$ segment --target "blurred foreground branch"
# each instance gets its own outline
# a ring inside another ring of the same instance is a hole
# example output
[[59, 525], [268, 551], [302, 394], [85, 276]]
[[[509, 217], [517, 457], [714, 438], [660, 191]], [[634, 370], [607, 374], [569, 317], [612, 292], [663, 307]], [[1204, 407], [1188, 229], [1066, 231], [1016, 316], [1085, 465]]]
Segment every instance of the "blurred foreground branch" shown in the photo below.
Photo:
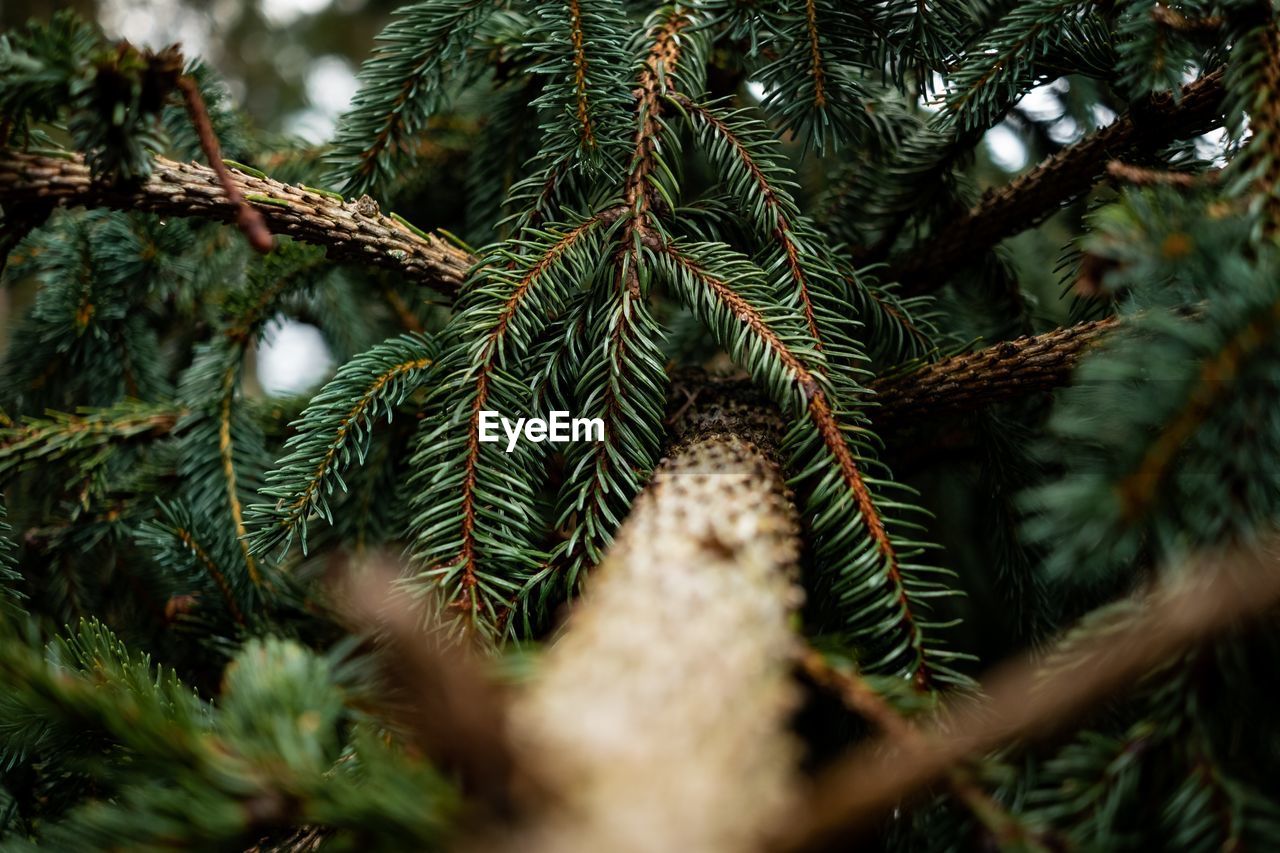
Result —
[[1275, 607], [1280, 601], [1280, 565], [1277, 560], [1277, 542], [1272, 539], [1252, 549], [1196, 559], [1167, 576], [1175, 579], [1160, 584], [1137, 596], [1138, 614], [1126, 622], [1074, 641], [1043, 658], [1015, 661], [997, 670], [984, 683], [984, 698], [955, 702], [919, 728], [920, 738], [913, 742], [885, 735], [856, 748], [817, 781], [781, 837], [777, 850], [824, 850], [837, 840], [861, 831], [950, 772], [968, 758], [1017, 742], [1049, 735], [1177, 655]]

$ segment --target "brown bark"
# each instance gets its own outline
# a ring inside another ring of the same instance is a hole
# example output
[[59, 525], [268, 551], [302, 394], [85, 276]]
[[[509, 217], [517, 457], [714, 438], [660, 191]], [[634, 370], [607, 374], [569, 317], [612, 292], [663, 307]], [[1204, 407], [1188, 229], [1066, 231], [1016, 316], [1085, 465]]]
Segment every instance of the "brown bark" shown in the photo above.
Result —
[[1034, 225], [1069, 201], [1083, 195], [1105, 174], [1108, 162], [1123, 152], [1154, 149], [1205, 132], [1221, 122], [1224, 90], [1221, 71], [1215, 71], [1186, 85], [1177, 101], [1169, 94], [1156, 95], [1128, 112], [1108, 126], [1048, 158], [1036, 168], [986, 196], [966, 214], [950, 224], [892, 267], [887, 279], [901, 282], [906, 293], [930, 292], [946, 284], [948, 273], [1002, 240]]
[[[457, 290], [475, 259], [463, 250], [434, 235], [421, 236], [391, 217], [382, 215], [370, 201], [344, 202], [319, 192], [235, 171], [229, 173], [232, 181], [252, 207], [262, 216], [271, 232], [325, 247], [330, 257], [343, 261], [368, 264], [401, 273], [410, 279], [448, 294]], [[81, 156], [49, 156], [0, 148], [0, 205], [28, 210], [42, 206], [102, 207], [206, 218], [229, 223], [239, 222], [241, 208], [228, 198], [213, 170], [193, 163], [183, 164], [156, 157], [151, 177], [136, 186], [109, 185], [93, 180]]]
[[1124, 611], [1113, 609], [1112, 620], [1093, 620], [1091, 628], [1066, 637], [1047, 653], [1026, 656], [996, 669], [979, 694], [959, 698], [921, 722], [915, 744], [883, 735], [858, 746], [819, 777], [791, 819], [783, 825], [776, 852], [843, 849], [854, 834], [867, 831], [886, 815], [915, 799], [964, 761], [1013, 744], [1041, 738], [1078, 724], [1082, 715], [1137, 684], [1143, 676], [1187, 651], [1268, 614], [1280, 603], [1280, 574], [1277, 569], [1277, 540], [1273, 537], [1231, 552], [1196, 556], [1163, 574], [1165, 578], [1127, 600]]
[[1113, 318], [1061, 328], [1047, 333], [1003, 342], [981, 350], [951, 357], [899, 376], [880, 379], [870, 385], [877, 407], [871, 414], [877, 428], [967, 411], [1067, 385], [1082, 355], [1117, 323]]

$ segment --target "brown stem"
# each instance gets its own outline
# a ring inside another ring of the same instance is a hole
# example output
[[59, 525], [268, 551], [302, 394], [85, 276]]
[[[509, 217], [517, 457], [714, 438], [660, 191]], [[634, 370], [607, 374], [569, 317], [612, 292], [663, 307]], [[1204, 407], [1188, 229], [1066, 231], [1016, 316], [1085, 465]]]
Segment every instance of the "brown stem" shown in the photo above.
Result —
[[[409, 279], [449, 294], [458, 290], [476, 258], [435, 235], [421, 235], [395, 219], [324, 193], [232, 170], [229, 180], [276, 233], [325, 247], [331, 258], [376, 266], [402, 274]], [[230, 223], [238, 222], [240, 206], [231, 202], [215, 170], [195, 164], [182, 164], [160, 157], [155, 158], [151, 177], [136, 186], [112, 186], [95, 181], [79, 155], [49, 156], [0, 148], [0, 206], [22, 203], [113, 208], [187, 217], [202, 217]]]
[[908, 293], [931, 292], [947, 282], [948, 273], [1008, 237], [1030, 228], [1066, 203], [1086, 193], [1103, 173], [1109, 160], [1124, 151], [1135, 149], [1149, 150], [1205, 132], [1221, 122], [1224, 90], [1221, 71], [1215, 71], [1185, 86], [1177, 99], [1166, 93], [1154, 95], [1105, 128], [1043, 161], [1039, 166], [983, 198], [975, 207], [905, 256], [899, 258], [886, 279], [900, 281]]
[[1278, 540], [1273, 535], [1251, 549], [1197, 558], [1162, 574], [1167, 579], [1134, 598], [1135, 616], [1084, 637], [1074, 637], [1051, 655], [1017, 660], [998, 669], [985, 683], [981, 696], [963, 699], [940, 711], [920, 726], [923, 748], [904, 747], [885, 736], [858, 746], [819, 778], [793, 818], [784, 824], [776, 851], [825, 850], [856, 832], [868, 830], [877, 820], [925, 790], [967, 759], [1019, 742], [1042, 737], [1073, 723], [1104, 700], [1136, 684], [1143, 675], [1187, 650], [1239, 626], [1242, 620], [1259, 618], [1280, 604], [1280, 573], [1277, 569]]
[[870, 385], [877, 407], [871, 414], [877, 428], [936, 418], [944, 414], [974, 410], [983, 406], [1053, 389], [1067, 384], [1081, 356], [1118, 322], [1109, 318], [1058, 329], [1047, 333], [1003, 342], [975, 352], [958, 355], [898, 376], [879, 379]]
[[231, 204], [238, 208], [236, 216], [237, 224], [255, 250], [264, 254], [270, 252], [274, 246], [272, 236], [259, 212], [247, 203], [222, 160], [219, 141], [212, 127], [203, 98], [193, 78], [185, 75], [179, 78], [177, 85], [182, 94], [188, 114], [196, 131], [201, 147], [205, 154]]
[[[799, 664], [804, 674], [818, 686], [836, 695], [846, 707], [871, 724], [887, 740], [908, 751], [928, 748], [927, 740], [917, 727], [892, 707], [857, 673], [834, 668], [816, 649], [808, 648], [800, 655]], [[1016, 849], [1046, 853], [1050, 849], [1035, 831], [1026, 826], [986, 792], [966, 767], [953, 767], [947, 772], [945, 781], [953, 796], [966, 806], [999, 844], [1000, 850], [1016, 844]]]

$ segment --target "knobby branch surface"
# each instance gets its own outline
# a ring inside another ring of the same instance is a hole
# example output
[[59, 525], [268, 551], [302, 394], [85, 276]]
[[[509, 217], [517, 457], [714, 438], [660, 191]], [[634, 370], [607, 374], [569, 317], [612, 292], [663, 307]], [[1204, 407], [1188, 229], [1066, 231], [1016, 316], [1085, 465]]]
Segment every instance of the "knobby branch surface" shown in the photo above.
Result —
[[1169, 93], [1153, 96], [1104, 128], [1048, 158], [1034, 169], [984, 197], [977, 205], [895, 264], [888, 279], [900, 281], [906, 294], [934, 291], [946, 283], [948, 273], [1004, 239], [1035, 225], [1066, 203], [1084, 194], [1105, 174], [1109, 160], [1127, 151], [1156, 149], [1174, 141], [1204, 133], [1221, 123], [1224, 92], [1222, 71], [1216, 71], [1187, 84], [1176, 101]]
[[1022, 337], [970, 353], [960, 354], [900, 375], [881, 378], [870, 385], [877, 407], [872, 413], [873, 420], [879, 428], [911, 421], [936, 418], [941, 415], [966, 411], [1066, 385], [1081, 357], [1118, 323], [1113, 317], [1058, 329], [1038, 335]]
[[[229, 178], [246, 201], [259, 213], [271, 232], [324, 247], [334, 260], [370, 264], [403, 274], [407, 278], [447, 293], [457, 292], [475, 260], [470, 254], [435, 235], [425, 235], [378, 211], [370, 200], [345, 202], [332, 195], [232, 170]], [[0, 205], [25, 208], [59, 206], [105, 207], [188, 217], [202, 217], [233, 224], [241, 222], [241, 207], [228, 197], [213, 169], [193, 163], [183, 164], [159, 157], [154, 160], [152, 176], [138, 185], [112, 185], [95, 180], [79, 155], [53, 156], [0, 148]]]
[[914, 745], [886, 735], [858, 746], [819, 778], [785, 828], [776, 850], [827, 850], [837, 840], [870, 828], [877, 821], [948, 774], [967, 759], [1013, 744], [1051, 735], [1181, 653], [1273, 610], [1280, 602], [1280, 540], [1273, 536], [1248, 549], [1193, 559], [1163, 574], [1166, 579], [1134, 597], [1134, 616], [1064, 643], [1046, 655], [1008, 663], [985, 680], [981, 696], [953, 703], [919, 726], [920, 738]]
[[500, 849], [530, 851], [745, 851], [758, 849], [790, 807], [800, 749], [785, 727], [799, 695], [790, 673], [797, 642], [790, 621], [802, 598], [795, 571], [800, 546], [797, 516], [782, 475], [767, 446], [769, 426], [753, 433], [753, 425], [776, 417], [743, 404], [700, 405], [696, 427], [659, 467], [568, 620], [564, 636], [545, 653], [536, 681], [512, 702], [510, 739], [521, 763], [553, 797]]

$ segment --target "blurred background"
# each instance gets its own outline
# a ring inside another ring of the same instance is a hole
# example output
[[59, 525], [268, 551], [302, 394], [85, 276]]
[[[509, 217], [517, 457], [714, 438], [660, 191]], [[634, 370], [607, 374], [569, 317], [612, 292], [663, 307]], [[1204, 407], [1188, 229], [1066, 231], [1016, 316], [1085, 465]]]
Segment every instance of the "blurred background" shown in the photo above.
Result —
[[329, 137], [335, 120], [354, 94], [356, 71], [399, 0], [133, 0], [0, 0], [0, 28], [14, 27], [33, 17], [45, 18], [58, 10], [71, 8], [88, 17], [96, 17], [108, 34], [155, 48], [179, 42], [189, 56], [202, 56], [226, 78], [236, 100], [260, 129], [294, 134], [314, 143]]

